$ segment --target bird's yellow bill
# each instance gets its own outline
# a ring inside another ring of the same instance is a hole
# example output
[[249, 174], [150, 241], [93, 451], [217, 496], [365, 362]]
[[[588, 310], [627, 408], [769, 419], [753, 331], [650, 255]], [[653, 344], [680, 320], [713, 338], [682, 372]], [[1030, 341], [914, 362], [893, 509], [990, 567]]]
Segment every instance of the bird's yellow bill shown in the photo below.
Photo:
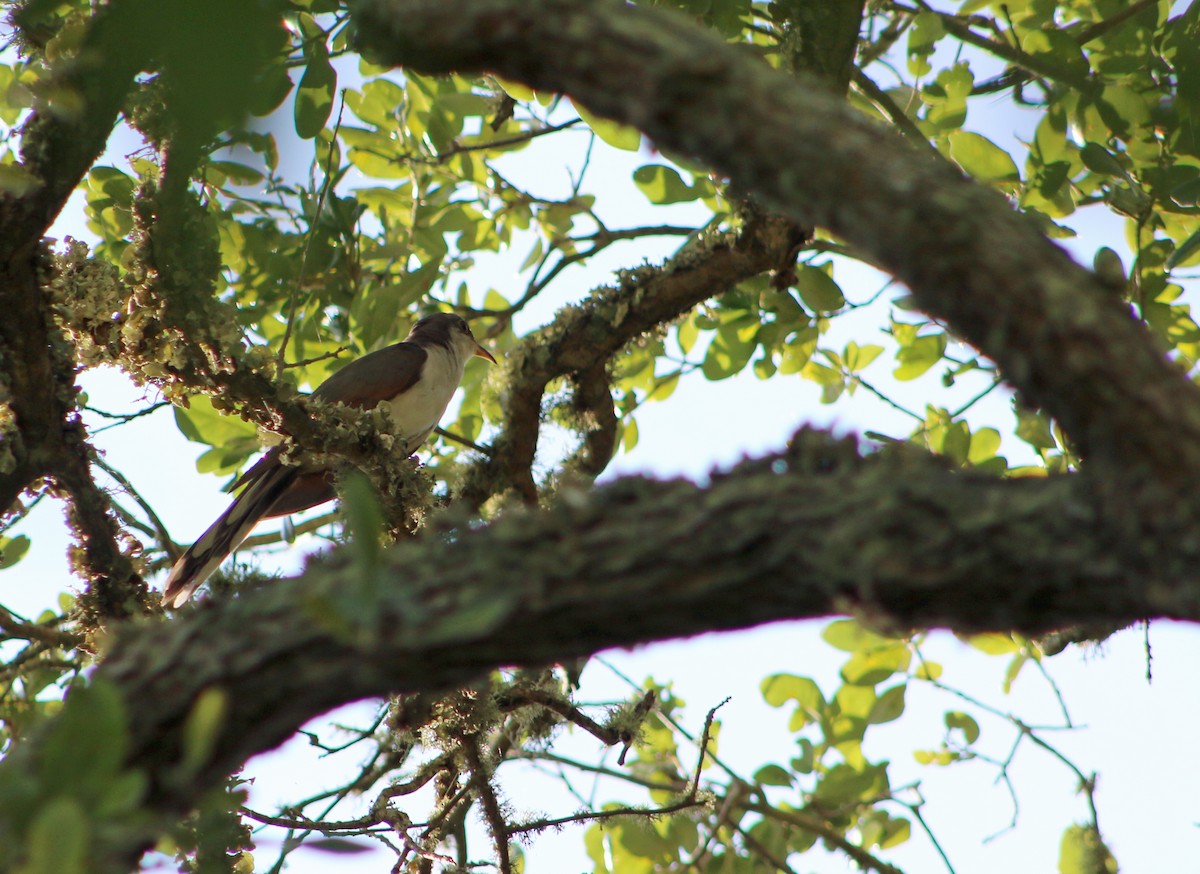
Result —
[[481, 345], [477, 343], [477, 347], [475, 352], [475, 356], [484, 358], [496, 365], [497, 362], [493, 355], [485, 348]]

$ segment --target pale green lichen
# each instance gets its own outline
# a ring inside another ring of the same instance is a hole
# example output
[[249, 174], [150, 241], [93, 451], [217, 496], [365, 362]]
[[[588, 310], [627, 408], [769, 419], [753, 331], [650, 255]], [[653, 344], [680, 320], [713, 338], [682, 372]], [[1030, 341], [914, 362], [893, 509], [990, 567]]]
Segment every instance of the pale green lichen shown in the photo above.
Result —
[[14, 447], [20, 436], [16, 414], [11, 405], [12, 398], [11, 391], [4, 381], [0, 379], [0, 474], [8, 474], [16, 469], [17, 463]]
[[57, 323], [72, 342], [75, 361], [85, 369], [112, 362], [120, 355], [124, 329], [122, 322], [129, 292], [121, 281], [116, 267], [109, 263], [92, 258], [86, 243], [67, 236], [62, 252], [50, 253], [40, 280]]

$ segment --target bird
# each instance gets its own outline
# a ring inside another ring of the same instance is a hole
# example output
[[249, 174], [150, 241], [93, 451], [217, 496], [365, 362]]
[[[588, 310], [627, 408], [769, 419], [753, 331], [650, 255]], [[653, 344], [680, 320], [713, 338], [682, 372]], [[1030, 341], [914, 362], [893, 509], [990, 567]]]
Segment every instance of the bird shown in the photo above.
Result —
[[[453, 313], [436, 313], [417, 320], [406, 339], [356, 359], [329, 377], [312, 394], [316, 398], [366, 410], [386, 406], [400, 439], [396, 450], [409, 455], [422, 445], [439, 422], [462, 379], [467, 362], [476, 355], [496, 364], [494, 356], [476, 341], [465, 319]], [[242, 489], [227, 509], [173, 565], [162, 594], [163, 606], [181, 608], [218, 566], [234, 551], [260, 519], [294, 514], [335, 498], [330, 468], [289, 465], [282, 463], [282, 447], [274, 447], [266, 453], [232, 485]]]

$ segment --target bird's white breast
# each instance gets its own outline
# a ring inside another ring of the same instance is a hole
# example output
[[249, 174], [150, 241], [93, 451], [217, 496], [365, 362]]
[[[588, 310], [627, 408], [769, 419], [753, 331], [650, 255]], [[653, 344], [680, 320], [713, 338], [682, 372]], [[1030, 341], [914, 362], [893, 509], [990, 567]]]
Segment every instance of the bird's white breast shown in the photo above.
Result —
[[413, 387], [385, 404], [398, 432], [406, 438], [405, 452], [410, 453], [416, 450], [438, 424], [463, 377], [466, 362], [453, 352], [437, 345], [426, 347], [427, 356], [423, 365], [420, 377]]

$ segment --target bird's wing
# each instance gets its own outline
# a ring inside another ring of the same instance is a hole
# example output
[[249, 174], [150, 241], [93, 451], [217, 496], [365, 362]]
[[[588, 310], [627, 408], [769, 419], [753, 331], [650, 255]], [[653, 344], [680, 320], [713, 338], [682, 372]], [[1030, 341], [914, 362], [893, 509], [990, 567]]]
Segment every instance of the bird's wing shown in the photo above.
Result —
[[[314, 392], [315, 397], [357, 408], [370, 409], [409, 390], [419, 379], [427, 354], [415, 343], [401, 342], [354, 360], [325, 380]], [[293, 514], [332, 500], [336, 495], [329, 471], [304, 469], [263, 516], [267, 518]], [[272, 450], [234, 484], [235, 488], [256, 478], [260, 467], [274, 455], [278, 457], [278, 450]]]
[[314, 392], [314, 397], [364, 409], [372, 409], [380, 403], [395, 398], [412, 388], [418, 381], [427, 356], [426, 351], [414, 342], [400, 342], [368, 354], [351, 362], [324, 381]]

